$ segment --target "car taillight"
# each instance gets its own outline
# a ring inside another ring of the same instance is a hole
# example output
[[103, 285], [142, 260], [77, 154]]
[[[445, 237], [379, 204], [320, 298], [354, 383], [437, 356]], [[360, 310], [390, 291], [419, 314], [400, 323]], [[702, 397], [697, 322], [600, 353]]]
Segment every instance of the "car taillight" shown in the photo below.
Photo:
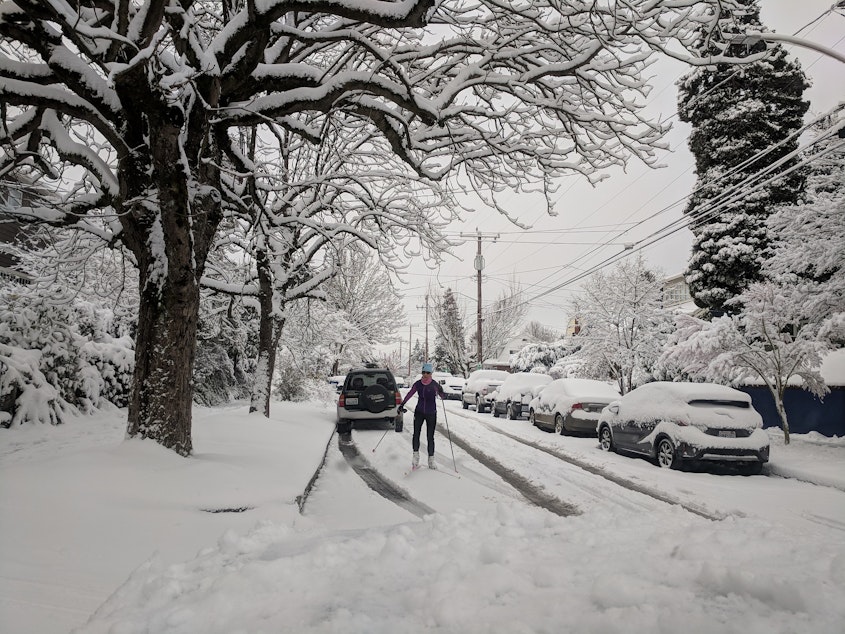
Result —
[[571, 407], [572, 410], [579, 409], [583, 409], [583, 404], [581, 403], [574, 403]]
[[338, 406], [343, 407], [345, 407], [345, 394], [341, 393], [338, 400]]
[[395, 391], [395, 404], [397, 405], [401, 405], [402, 399], [401, 395], [399, 391]]

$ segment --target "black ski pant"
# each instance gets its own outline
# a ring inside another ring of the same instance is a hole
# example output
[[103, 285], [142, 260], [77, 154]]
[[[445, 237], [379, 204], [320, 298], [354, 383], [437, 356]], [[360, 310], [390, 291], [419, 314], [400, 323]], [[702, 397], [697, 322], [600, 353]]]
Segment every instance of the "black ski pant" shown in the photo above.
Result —
[[433, 456], [435, 452], [434, 438], [436, 422], [436, 411], [428, 413], [424, 413], [419, 411], [415, 411], [414, 416], [414, 427], [412, 441], [412, 448], [414, 452], [419, 451], [420, 445], [420, 437], [423, 421], [426, 421], [426, 434], [428, 450], [428, 455]]

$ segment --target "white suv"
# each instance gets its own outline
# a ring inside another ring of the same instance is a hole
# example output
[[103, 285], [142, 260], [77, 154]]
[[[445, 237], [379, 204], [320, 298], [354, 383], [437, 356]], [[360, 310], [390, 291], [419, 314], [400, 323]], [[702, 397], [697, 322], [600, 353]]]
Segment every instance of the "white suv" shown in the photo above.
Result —
[[387, 368], [363, 368], [350, 371], [346, 376], [339, 394], [337, 405], [337, 433], [349, 433], [354, 425], [378, 423], [387, 424], [391, 427], [395, 424], [402, 398], [392, 372]]
[[478, 412], [483, 412], [490, 407], [492, 394], [504, 381], [509, 376], [508, 372], [501, 370], [476, 370], [469, 375], [463, 388], [461, 396], [462, 404], [463, 409], [468, 409], [469, 405], [475, 405]]

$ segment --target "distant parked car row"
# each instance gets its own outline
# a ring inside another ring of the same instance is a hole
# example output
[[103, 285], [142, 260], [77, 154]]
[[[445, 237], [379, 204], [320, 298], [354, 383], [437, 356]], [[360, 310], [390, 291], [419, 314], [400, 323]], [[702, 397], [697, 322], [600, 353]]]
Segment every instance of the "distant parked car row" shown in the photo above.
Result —
[[762, 419], [746, 393], [725, 386], [707, 383], [657, 382], [646, 384], [621, 397], [615, 387], [602, 381], [569, 378], [553, 380], [547, 375], [531, 373], [510, 373], [494, 370], [479, 370], [471, 374], [466, 381], [461, 397], [464, 410], [474, 405], [479, 413], [490, 409], [495, 417], [503, 415], [510, 419], [526, 417], [534, 426], [560, 434], [585, 433], [597, 435], [601, 449], [648, 456], [663, 468], [676, 468], [685, 462], [708, 462], [733, 463], [746, 473], [757, 474], [769, 457], [769, 439], [762, 427]]

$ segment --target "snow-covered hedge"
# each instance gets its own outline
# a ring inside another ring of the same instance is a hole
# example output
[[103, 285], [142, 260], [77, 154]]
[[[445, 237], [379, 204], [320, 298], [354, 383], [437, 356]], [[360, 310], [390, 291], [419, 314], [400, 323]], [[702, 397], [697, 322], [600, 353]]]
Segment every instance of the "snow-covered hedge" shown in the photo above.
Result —
[[27, 423], [43, 423], [58, 424], [71, 412], [89, 412], [102, 406], [106, 401], [119, 405], [126, 405], [134, 367], [134, 344], [129, 336], [114, 337], [107, 331], [112, 325], [112, 316], [109, 310], [78, 299], [68, 299], [26, 287], [12, 285], [0, 291], [0, 423], [4, 426]]

